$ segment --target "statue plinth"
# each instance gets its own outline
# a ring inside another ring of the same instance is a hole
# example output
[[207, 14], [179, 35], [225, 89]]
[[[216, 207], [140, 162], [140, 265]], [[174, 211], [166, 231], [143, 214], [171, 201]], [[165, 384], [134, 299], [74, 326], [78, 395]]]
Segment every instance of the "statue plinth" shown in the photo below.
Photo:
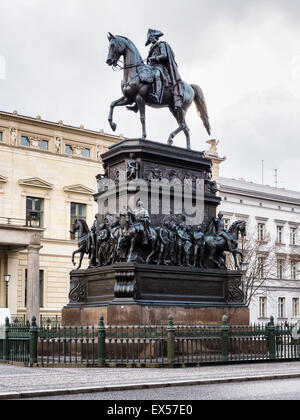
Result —
[[[243, 297], [240, 287], [241, 272], [235, 271], [206, 270], [178, 267], [157, 266], [127, 263], [121, 263], [108, 267], [86, 270], [71, 271], [71, 283], [70, 302], [63, 312], [63, 321], [67, 324], [72, 321], [80, 324], [86, 321], [97, 323], [100, 314], [104, 315], [108, 322], [113, 324], [128, 323], [135, 323], [142, 324], [149, 319], [156, 323], [167, 321], [169, 314], [175, 315], [178, 323], [190, 322], [201, 323], [209, 321], [208, 313], [212, 318], [210, 322], [221, 322], [223, 313], [232, 314], [243, 313], [243, 318], [248, 320]], [[159, 319], [162, 315], [166, 319]]]
[[[98, 193], [94, 196], [101, 210], [99, 229], [95, 228], [98, 251], [92, 260], [90, 269], [72, 271], [70, 275], [70, 303], [63, 311], [63, 323], [68, 324], [96, 324], [101, 314], [109, 324], [141, 324], [151, 322], [157, 324], [167, 322], [169, 314], [173, 314], [175, 322], [180, 324], [189, 323], [220, 323], [224, 314], [228, 315], [230, 323], [245, 324], [249, 323], [249, 312], [244, 302], [244, 294], [242, 290], [242, 272], [226, 270], [223, 249], [211, 259], [211, 249], [205, 243], [199, 222], [208, 229], [216, 218], [216, 210], [221, 201], [217, 194], [217, 188], [211, 177], [212, 162], [200, 152], [168, 146], [164, 144], [138, 139], [129, 139], [112, 146], [108, 152], [102, 156], [106, 175], [98, 175]], [[202, 185], [202, 220], [193, 222], [193, 217], [182, 212], [175, 212], [177, 203], [184, 204], [186, 197], [191, 200], [197, 210], [197, 187]], [[145, 214], [139, 219], [139, 214], [131, 211], [143, 192], [147, 209], [138, 209]], [[115, 214], [105, 212], [104, 200], [109, 201], [112, 197], [116, 198]], [[103, 181], [108, 181], [117, 186], [110, 191], [103, 188]], [[170, 212], [166, 215], [163, 205], [169, 200]], [[152, 191], [153, 181], [158, 183], [160, 189]], [[187, 192], [180, 196], [186, 185], [190, 187]], [[150, 230], [146, 235], [143, 231], [148, 225]], [[181, 188], [175, 189], [178, 181]], [[215, 239], [210, 236], [210, 243]]]

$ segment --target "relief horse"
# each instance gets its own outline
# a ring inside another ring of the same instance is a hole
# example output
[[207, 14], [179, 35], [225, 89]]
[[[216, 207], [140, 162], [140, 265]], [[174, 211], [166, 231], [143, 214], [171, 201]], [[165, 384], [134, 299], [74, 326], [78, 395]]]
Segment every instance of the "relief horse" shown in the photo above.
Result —
[[[216, 264], [218, 268], [222, 268], [222, 263], [221, 263], [224, 252], [229, 251], [228, 245], [225, 239], [221, 237], [213, 235], [209, 235], [205, 237], [205, 248], [208, 254], [209, 260], [215, 264]], [[228, 231], [232, 239], [232, 247], [233, 249], [232, 254], [234, 258], [235, 264], [236, 269], [239, 269], [241, 263], [243, 262], [243, 252], [238, 249], [238, 243], [240, 235], [244, 237], [246, 236], [246, 222], [238, 220], [232, 224]], [[240, 264], [238, 263], [237, 255], [240, 255]]]
[[91, 232], [85, 220], [76, 218], [73, 223], [70, 233], [74, 235], [78, 231], [78, 248], [72, 255], [72, 262], [74, 266], [76, 265], [75, 260], [75, 255], [80, 253], [80, 261], [77, 270], [81, 269], [82, 262], [85, 255], [89, 255], [90, 260], [92, 253], [92, 243]]
[[[133, 222], [132, 218], [129, 213], [121, 216], [120, 224], [122, 228], [122, 234], [119, 239], [118, 248], [119, 252], [125, 251], [126, 255], [128, 255], [127, 262], [133, 262], [134, 258], [134, 250], [136, 245], [138, 244], [143, 247], [147, 247], [144, 243], [144, 237], [143, 233], [144, 227], [142, 223], [138, 222]], [[149, 234], [148, 245], [151, 249], [150, 253], [146, 259], [146, 264], [150, 264], [152, 259], [155, 254], [157, 250], [158, 238], [158, 233], [154, 228], [150, 227], [149, 230]]]

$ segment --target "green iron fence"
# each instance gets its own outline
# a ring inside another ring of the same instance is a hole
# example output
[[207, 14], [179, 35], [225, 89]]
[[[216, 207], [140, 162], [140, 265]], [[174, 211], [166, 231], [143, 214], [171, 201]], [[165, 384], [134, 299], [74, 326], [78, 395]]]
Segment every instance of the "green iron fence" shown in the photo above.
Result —
[[167, 325], [123, 326], [105, 326], [103, 316], [97, 326], [61, 326], [54, 323], [48, 323], [37, 328], [35, 317], [30, 323], [19, 325], [10, 325], [8, 319], [5, 326], [0, 329], [0, 361], [11, 362], [19, 362], [28, 365], [51, 366], [156, 366], [182, 366], [209, 363], [229, 363], [253, 361], [300, 359], [300, 341], [293, 338], [293, 326], [275, 327], [273, 317], [267, 325], [237, 326], [230, 326], [224, 316], [222, 325], [212, 326], [175, 326], [171, 315]]

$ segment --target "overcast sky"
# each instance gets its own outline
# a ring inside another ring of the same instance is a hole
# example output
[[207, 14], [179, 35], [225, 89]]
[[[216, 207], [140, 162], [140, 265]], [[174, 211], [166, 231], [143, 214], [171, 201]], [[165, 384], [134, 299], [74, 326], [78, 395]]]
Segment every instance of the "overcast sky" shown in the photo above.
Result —
[[[262, 179], [261, 163], [264, 159], [264, 182], [274, 186], [274, 170], [278, 169], [278, 187], [300, 190], [300, 159], [299, 155], [300, 123], [300, 0], [115, 0], [111, 1], [93, 0], [0, 0], [0, 110], [11, 112], [16, 109], [21, 114], [35, 117], [40, 114], [44, 119], [78, 126], [82, 124], [88, 129], [111, 131], [107, 121], [110, 102], [121, 97], [120, 84], [123, 72], [114, 72], [105, 63], [108, 50], [107, 32], [126, 36], [134, 42], [144, 59], [149, 51], [145, 44], [148, 27], [161, 30], [174, 50], [182, 78], [187, 82], [200, 85], [205, 94], [212, 127], [212, 137], [220, 141], [219, 152], [228, 159], [222, 166], [221, 175], [260, 183]], [[166, 143], [169, 133], [176, 128], [176, 122], [167, 110], [147, 109], [148, 138]], [[118, 124], [117, 133], [130, 137], [140, 137], [141, 129], [138, 116], [121, 107], [115, 111], [115, 120]], [[209, 139], [193, 104], [186, 119], [191, 129], [192, 148], [203, 151]], [[183, 134], [176, 137], [176, 145], [185, 146]]]

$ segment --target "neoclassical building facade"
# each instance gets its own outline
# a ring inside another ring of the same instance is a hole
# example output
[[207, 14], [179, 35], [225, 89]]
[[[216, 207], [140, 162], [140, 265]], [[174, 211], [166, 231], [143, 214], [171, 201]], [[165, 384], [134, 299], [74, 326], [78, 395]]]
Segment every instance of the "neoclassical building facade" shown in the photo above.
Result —
[[[64, 125], [62, 121], [55, 123], [42, 120], [41, 117], [33, 118], [22, 116], [17, 113], [0, 112], [0, 154], [1, 158], [0, 173], [0, 308], [5, 307], [8, 299], [8, 306], [12, 314], [27, 314], [29, 318], [33, 315], [37, 317], [41, 315], [50, 316], [58, 314], [67, 301], [69, 290], [69, 273], [72, 268], [71, 257], [72, 253], [77, 247], [77, 239], [69, 233], [73, 219], [78, 216], [92, 223], [98, 208], [92, 196], [96, 191], [96, 175], [102, 172], [101, 155], [113, 144], [120, 141], [122, 137], [112, 136], [104, 133], [87, 130], [82, 126], [78, 128]], [[7, 274], [11, 275], [8, 288], [4, 279]]]
[[245, 258], [249, 254], [248, 260], [250, 265], [247, 272], [248, 280], [248, 293], [250, 306], [250, 319], [252, 323], [265, 323], [273, 316], [277, 324], [297, 323], [300, 319], [300, 192], [248, 182], [242, 179], [232, 179], [221, 177], [220, 182], [220, 193], [222, 200], [221, 208], [227, 227], [237, 220], [245, 220], [247, 224], [247, 233], [248, 243], [245, 243]]

